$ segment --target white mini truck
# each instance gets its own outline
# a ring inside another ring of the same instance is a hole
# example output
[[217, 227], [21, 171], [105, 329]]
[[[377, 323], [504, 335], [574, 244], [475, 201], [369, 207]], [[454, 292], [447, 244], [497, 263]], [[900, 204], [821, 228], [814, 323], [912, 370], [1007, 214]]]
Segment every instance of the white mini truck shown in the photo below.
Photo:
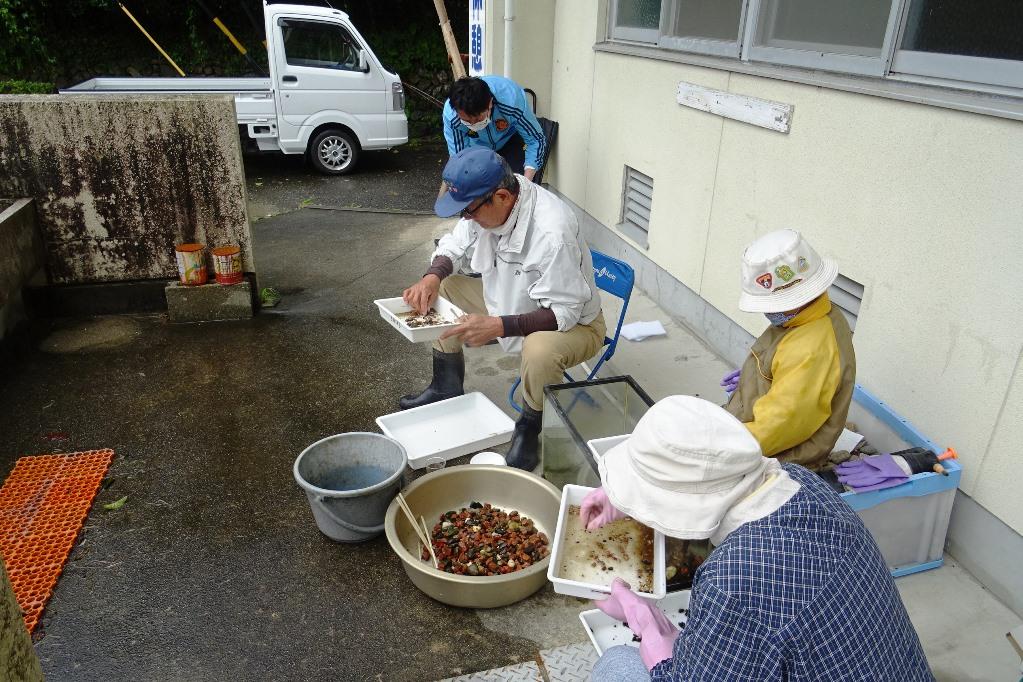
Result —
[[94, 78], [59, 92], [70, 95], [110, 93], [125, 94], [234, 94], [239, 131], [262, 151], [278, 151], [288, 154], [306, 154], [314, 169], [331, 176], [349, 173], [356, 167], [361, 150], [384, 150], [409, 141], [403, 88], [399, 76], [385, 68], [344, 12], [325, 7], [279, 4], [263, 4], [270, 78]]

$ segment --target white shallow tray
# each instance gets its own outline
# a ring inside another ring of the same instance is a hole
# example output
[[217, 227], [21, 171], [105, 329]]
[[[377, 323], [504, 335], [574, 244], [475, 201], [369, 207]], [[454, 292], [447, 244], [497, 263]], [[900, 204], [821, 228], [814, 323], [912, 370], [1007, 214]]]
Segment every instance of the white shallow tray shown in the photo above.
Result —
[[425, 467], [427, 458], [440, 457], [449, 460], [463, 455], [493, 447], [510, 441], [516, 423], [480, 392], [474, 392], [427, 405], [378, 417], [376, 422], [384, 434], [400, 442], [407, 452], [410, 467], [417, 470]]
[[[555, 535], [551, 558], [548, 569], [548, 577], [557, 593], [588, 599], [605, 599], [610, 593], [610, 583], [614, 577], [609, 577], [607, 585], [580, 582], [559, 577], [561, 558], [565, 536], [564, 528], [569, 506], [580, 505], [586, 496], [594, 488], [567, 484], [563, 488], [557, 528]], [[663, 534], [654, 530], [653, 544], [654, 548], [653, 565], [654, 569], [653, 584], [653, 591], [649, 593], [632, 590], [644, 598], [657, 599], [663, 598], [666, 593], [665, 556], [665, 539]]]
[[[443, 332], [456, 326], [455, 322], [432, 326], [413, 328], [409, 327], [399, 315], [413, 310], [400, 296], [394, 298], [378, 299], [373, 302], [378, 306], [381, 317], [411, 341], [415, 343], [433, 341], [439, 338]], [[442, 297], [438, 297], [433, 307], [444, 317], [454, 320], [464, 315], [463, 311]]]
[[[620, 645], [639, 647], [639, 642], [633, 641], [633, 632], [626, 626], [596, 608], [579, 613], [580, 621], [598, 655], [602, 656], [609, 647]], [[656, 602], [671, 622], [682, 628], [687, 619], [690, 597], [690, 590], [682, 590], [668, 595]]]

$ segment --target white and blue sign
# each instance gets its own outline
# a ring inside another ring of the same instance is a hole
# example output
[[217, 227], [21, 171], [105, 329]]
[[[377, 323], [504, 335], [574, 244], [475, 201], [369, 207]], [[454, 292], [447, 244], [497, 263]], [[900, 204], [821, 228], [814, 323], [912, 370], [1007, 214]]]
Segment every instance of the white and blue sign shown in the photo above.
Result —
[[469, 29], [469, 76], [481, 76], [486, 73], [484, 61], [485, 27], [486, 19], [485, 0], [470, 0]]

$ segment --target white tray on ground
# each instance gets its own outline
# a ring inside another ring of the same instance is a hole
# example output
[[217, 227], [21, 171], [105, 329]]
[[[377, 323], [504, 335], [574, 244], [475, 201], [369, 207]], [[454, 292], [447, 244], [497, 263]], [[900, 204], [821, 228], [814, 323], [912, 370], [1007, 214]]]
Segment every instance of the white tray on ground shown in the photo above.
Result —
[[442, 457], [446, 460], [506, 443], [510, 440], [516, 423], [480, 392], [474, 392], [427, 405], [378, 417], [376, 422], [384, 434], [398, 441], [406, 449], [410, 468], [420, 469], [426, 466], [426, 459], [433, 457]]
[[[566, 538], [565, 527], [569, 507], [573, 505], [578, 506], [593, 488], [584, 486], [567, 484], [563, 487], [561, 503], [550, 563], [548, 569], [548, 577], [557, 593], [588, 599], [605, 599], [610, 593], [610, 585], [614, 577], [609, 574], [607, 585], [581, 582], [560, 577], [561, 556]], [[663, 598], [666, 593], [665, 554], [665, 539], [663, 534], [654, 530], [653, 543], [654, 547], [653, 562], [654, 575], [652, 592], [641, 592], [635, 589], [636, 594], [646, 598], [655, 599]]]
[[[602, 656], [605, 651], [612, 646], [623, 645], [638, 647], [640, 642], [633, 640], [633, 632], [621, 622], [612, 618], [598, 609], [593, 609], [579, 613], [580, 621], [598, 655]], [[667, 595], [656, 603], [665, 613], [671, 623], [683, 628], [687, 618], [690, 599], [690, 590], [682, 590]]]
[[433, 307], [440, 315], [452, 321], [444, 324], [413, 328], [406, 324], [401, 314], [411, 312], [412, 308], [400, 297], [379, 299], [373, 301], [378, 307], [380, 316], [411, 341], [415, 343], [433, 341], [439, 338], [443, 332], [456, 326], [455, 320], [464, 315], [464, 312], [442, 297], [438, 297]]

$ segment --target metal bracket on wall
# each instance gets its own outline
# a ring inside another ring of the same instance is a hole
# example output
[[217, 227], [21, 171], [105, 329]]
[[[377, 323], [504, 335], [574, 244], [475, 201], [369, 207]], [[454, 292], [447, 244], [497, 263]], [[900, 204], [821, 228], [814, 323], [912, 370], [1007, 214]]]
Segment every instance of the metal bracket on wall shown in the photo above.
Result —
[[790, 129], [794, 106], [762, 99], [715, 90], [685, 82], [679, 82], [677, 100], [680, 105], [787, 134]]

